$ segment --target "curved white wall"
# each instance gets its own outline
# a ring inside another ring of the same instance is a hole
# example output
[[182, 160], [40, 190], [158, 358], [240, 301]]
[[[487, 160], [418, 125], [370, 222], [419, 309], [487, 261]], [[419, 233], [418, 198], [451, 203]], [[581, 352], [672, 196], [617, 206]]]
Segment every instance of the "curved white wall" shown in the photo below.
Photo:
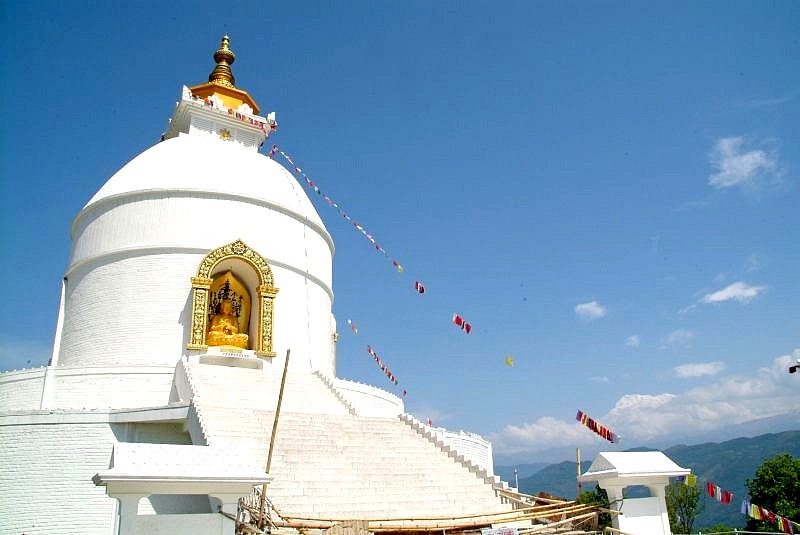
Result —
[[493, 474], [493, 455], [491, 442], [476, 434], [463, 431], [454, 432], [443, 428], [431, 428], [431, 433], [444, 443], [456, 451], [466, 459], [475, 465], [486, 470], [489, 475]]
[[[333, 242], [304, 192], [289, 172], [265, 156], [240, 148], [232, 149], [219, 140], [195, 140], [183, 135], [146, 151], [109, 180], [73, 222], [73, 247], [66, 279], [65, 301], [58, 364], [62, 366], [175, 365], [187, 349], [192, 293], [191, 280], [208, 251], [240, 239], [265, 258], [272, 268], [275, 287], [280, 288], [274, 304], [273, 348], [281, 361], [287, 348], [292, 350], [291, 369], [295, 371], [319, 370], [330, 376], [335, 376], [334, 327], [331, 319]], [[208, 151], [223, 151], [229, 158], [221, 160]], [[229, 191], [221, 190], [230, 181]], [[218, 175], [224, 170], [231, 176]]]
[[359, 416], [378, 417], [396, 417], [404, 412], [404, 404], [401, 398], [382, 389], [366, 384], [338, 378], [333, 380], [334, 387], [338, 392], [355, 410]]
[[46, 368], [29, 369], [0, 373], [0, 413], [13, 411], [38, 410], [40, 406], [44, 384]]
[[457, 432], [440, 427], [433, 427], [423, 423], [410, 414], [403, 414], [400, 418], [423, 435], [428, 437], [435, 442], [449, 447], [474, 465], [486, 471], [488, 475], [493, 475], [493, 455], [491, 442], [476, 434], [461, 430]]

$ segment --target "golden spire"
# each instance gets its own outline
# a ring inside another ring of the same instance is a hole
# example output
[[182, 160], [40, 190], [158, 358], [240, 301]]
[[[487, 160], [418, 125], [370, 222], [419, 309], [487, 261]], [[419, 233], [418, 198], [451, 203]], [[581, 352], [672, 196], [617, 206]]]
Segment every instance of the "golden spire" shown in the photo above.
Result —
[[224, 35], [218, 48], [213, 55], [216, 65], [208, 78], [208, 82], [189, 88], [194, 96], [201, 98], [205, 98], [215, 95], [222, 99], [224, 105], [229, 108], [237, 109], [243, 103], [248, 104], [255, 114], [259, 114], [259, 107], [247, 91], [235, 87], [235, 80], [230, 66], [235, 60], [235, 55], [229, 47], [230, 39], [228, 35]]
[[209, 76], [208, 81], [214, 84], [230, 87], [235, 87], [235, 80], [230, 67], [235, 61], [235, 54], [229, 49], [229, 37], [227, 34], [222, 37], [220, 47], [212, 56], [217, 64]]

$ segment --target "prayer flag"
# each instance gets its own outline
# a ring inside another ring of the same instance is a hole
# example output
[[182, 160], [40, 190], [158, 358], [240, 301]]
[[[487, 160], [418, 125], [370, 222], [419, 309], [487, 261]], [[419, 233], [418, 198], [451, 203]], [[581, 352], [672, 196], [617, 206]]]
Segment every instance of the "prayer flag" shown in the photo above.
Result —
[[603, 438], [613, 443], [619, 441], [619, 437], [612, 432], [612, 431], [590, 417], [585, 413], [579, 410], [576, 415], [576, 420]]
[[743, 500], [741, 505], [740, 512], [741, 514], [750, 516], [749, 515], [750, 511], [750, 502], [747, 500]]

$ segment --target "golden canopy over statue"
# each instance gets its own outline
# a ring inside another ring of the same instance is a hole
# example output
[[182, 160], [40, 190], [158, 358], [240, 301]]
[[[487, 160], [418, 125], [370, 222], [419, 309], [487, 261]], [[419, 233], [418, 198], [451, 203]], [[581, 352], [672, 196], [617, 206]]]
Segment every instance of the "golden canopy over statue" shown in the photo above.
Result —
[[247, 288], [229, 270], [214, 279], [210, 289], [209, 328], [206, 338], [207, 346], [230, 346], [247, 349], [249, 337], [247, 333], [249, 324], [250, 298]]

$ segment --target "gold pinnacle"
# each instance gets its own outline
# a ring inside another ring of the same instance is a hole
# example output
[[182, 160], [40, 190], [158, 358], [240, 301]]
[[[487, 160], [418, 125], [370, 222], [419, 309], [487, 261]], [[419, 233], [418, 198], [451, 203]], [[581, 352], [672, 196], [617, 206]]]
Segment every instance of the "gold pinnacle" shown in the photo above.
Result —
[[224, 35], [221, 40], [220, 48], [214, 53], [213, 58], [217, 64], [209, 76], [208, 81], [214, 84], [229, 87], [235, 87], [235, 80], [230, 67], [235, 60], [235, 55], [229, 47], [229, 35]]

